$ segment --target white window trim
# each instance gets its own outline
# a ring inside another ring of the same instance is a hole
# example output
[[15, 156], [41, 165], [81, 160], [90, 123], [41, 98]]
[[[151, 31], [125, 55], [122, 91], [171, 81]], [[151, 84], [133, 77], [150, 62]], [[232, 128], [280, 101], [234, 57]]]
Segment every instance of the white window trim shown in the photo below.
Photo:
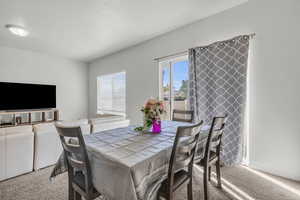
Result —
[[[170, 82], [170, 98], [172, 99], [174, 98], [173, 89], [173, 68], [171, 67], [173, 64], [174, 63], [188, 60], [188, 54], [187, 52], [180, 55], [172, 56], [158, 60], [159, 70], [159, 95], [158, 95], [160, 100], [164, 100], [163, 99], [162, 93], [163, 95], [162, 88], [162, 78], [163, 80], [162, 70], [167, 62], [170, 70], [170, 78], [169, 76]], [[171, 111], [173, 110], [174, 104], [173, 106], [174, 102], [175, 101], [171, 100], [170, 109], [170, 116], [172, 119], [172, 115]]]
[[[105, 74], [104, 74], [97, 76], [96, 85], [97, 89], [97, 93], [96, 95], [97, 99], [97, 103], [96, 107], [97, 105], [96, 112], [97, 114], [102, 115], [106, 114], [113, 115], [125, 116], [126, 118], [126, 94], [125, 97], [125, 105], [124, 112], [121, 112], [113, 110], [103, 110], [99, 109], [99, 94], [100, 88], [99, 79], [101, 76], [112, 75], [121, 73], [125, 73], [125, 84], [126, 82], [126, 71], [120, 71], [120, 72]], [[125, 86], [125, 95], [126, 93], [126, 84]]]
[[249, 54], [248, 58], [247, 77], [246, 99], [246, 104], [244, 116], [244, 122], [243, 120], [244, 125], [243, 136], [244, 143], [243, 150], [243, 155], [242, 164], [246, 166], [248, 166], [251, 164], [250, 161], [251, 151], [250, 153], [250, 148], [252, 148], [251, 139], [251, 132], [250, 128], [254, 126], [252, 126], [252, 121], [250, 121], [251, 117], [251, 110], [250, 108], [252, 100], [250, 93], [251, 91], [250, 83], [252, 82], [251, 69], [251, 61], [253, 60], [253, 56], [252, 47], [253, 43], [251, 41], [249, 45], [249, 50], [248, 54]]
[[[186, 52], [185, 54], [178, 56], [170, 56], [170, 57], [159, 60], [158, 59], [159, 69], [159, 99], [162, 100], [162, 78], [163, 80], [162, 74], [163, 64], [168, 63], [170, 68], [170, 88], [174, 87], [172, 86], [173, 82], [172, 78], [173, 72], [171, 65], [172, 67], [172, 63], [181, 62], [179, 61], [184, 61], [188, 60], [188, 55]], [[172, 95], [169, 96], [173, 97]], [[170, 93], [172, 91], [171, 89]]]
[[104, 110], [106, 111], [98, 110], [97, 108], [97, 114], [102, 115], [106, 114], [113, 115], [126, 116], [126, 113], [122, 112], [114, 111]]

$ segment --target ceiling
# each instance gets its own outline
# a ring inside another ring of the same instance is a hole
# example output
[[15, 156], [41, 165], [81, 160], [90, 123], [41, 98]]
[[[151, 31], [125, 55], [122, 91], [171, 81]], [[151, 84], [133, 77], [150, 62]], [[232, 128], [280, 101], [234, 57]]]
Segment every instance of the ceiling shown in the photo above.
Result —
[[[107, 55], [149, 39], [200, 19], [233, 7], [246, 1], [247, 0], [0, 0], [0, 45], [42, 52], [85, 62]], [[30, 35], [25, 38], [18, 37], [10, 34], [8, 30], [4, 28], [5, 24], [17, 24], [25, 27], [30, 31]]]

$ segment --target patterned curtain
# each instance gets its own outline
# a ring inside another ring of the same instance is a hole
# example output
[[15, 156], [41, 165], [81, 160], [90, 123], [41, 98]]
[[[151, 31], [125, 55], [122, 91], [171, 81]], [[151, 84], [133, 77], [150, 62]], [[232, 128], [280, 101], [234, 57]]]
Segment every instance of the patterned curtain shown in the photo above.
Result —
[[224, 114], [228, 115], [227, 121], [222, 140], [223, 144], [222, 161], [225, 165], [232, 165], [240, 163], [242, 160], [243, 134], [242, 136], [246, 96], [247, 72], [247, 68], [249, 45], [249, 41], [250, 37], [247, 35], [242, 35], [234, 38], [230, 40], [214, 43], [208, 46], [194, 48], [189, 50], [189, 77], [190, 81], [189, 88], [189, 96], [191, 109], [195, 111], [195, 120], [204, 120], [205, 124], [210, 124], [213, 117], [217, 115]]

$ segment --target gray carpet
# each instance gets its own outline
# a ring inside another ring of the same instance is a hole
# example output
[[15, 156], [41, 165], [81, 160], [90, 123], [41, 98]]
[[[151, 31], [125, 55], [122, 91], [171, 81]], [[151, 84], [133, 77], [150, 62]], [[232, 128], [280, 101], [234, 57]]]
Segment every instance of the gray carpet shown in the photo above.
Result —
[[222, 169], [222, 177], [229, 182], [234, 185], [250, 196], [254, 199], [259, 200], [300, 200], [300, 182], [290, 180], [265, 173], [261, 173], [270, 177], [275, 180], [285, 184], [287, 186], [296, 190], [299, 195], [296, 194], [276, 184], [271, 181], [264, 178], [242, 167], [226, 167]]
[[[53, 182], [49, 182], [48, 178], [52, 168], [47, 168], [36, 172], [17, 177], [6, 181], [0, 182], [0, 199], [3, 200], [67, 200], [67, 179], [66, 174], [57, 177]], [[231, 183], [237, 186], [254, 199], [265, 200], [299, 200], [300, 197], [258, 176], [240, 167], [233, 167], [229, 168], [222, 168], [223, 173], [223, 177]], [[223, 189], [223, 190], [216, 188], [213, 181], [210, 187], [211, 200], [224, 200], [237, 199]], [[195, 169], [194, 196], [194, 200], [199, 200], [203, 199], [202, 188], [202, 173], [197, 169]], [[176, 200], [186, 200], [186, 188], [184, 187], [176, 193]], [[290, 184], [296, 188], [300, 189], [300, 183], [282, 179], [285, 183]], [[241, 198], [246, 200], [248, 198]], [[224, 184], [225, 188], [226, 184]]]

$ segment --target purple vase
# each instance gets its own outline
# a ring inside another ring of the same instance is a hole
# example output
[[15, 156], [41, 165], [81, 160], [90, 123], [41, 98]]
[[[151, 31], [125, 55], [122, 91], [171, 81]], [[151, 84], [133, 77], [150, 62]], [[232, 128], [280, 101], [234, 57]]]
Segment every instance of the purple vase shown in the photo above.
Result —
[[159, 120], [153, 120], [152, 127], [152, 132], [155, 133], [160, 133], [161, 131], [161, 121]]

